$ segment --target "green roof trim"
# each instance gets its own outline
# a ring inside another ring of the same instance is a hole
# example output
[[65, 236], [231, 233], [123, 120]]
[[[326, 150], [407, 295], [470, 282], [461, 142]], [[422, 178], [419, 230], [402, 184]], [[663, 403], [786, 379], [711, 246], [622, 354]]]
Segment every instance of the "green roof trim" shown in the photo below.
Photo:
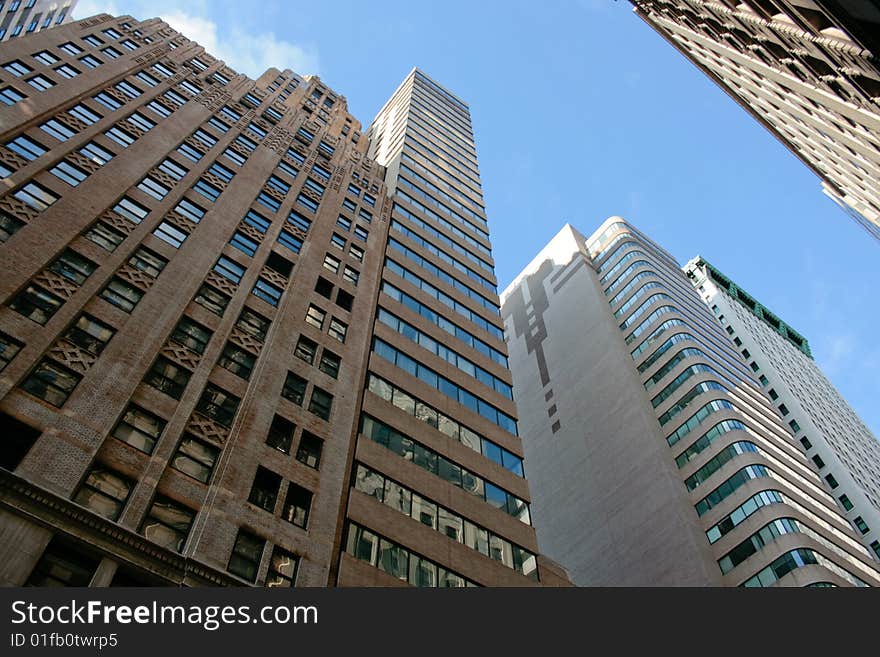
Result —
[[768, 309], [739, 287], [735, 283], [702, 257], [698, 257], [695, 261], [695, 266], [704, 268], [710, 278], [743, 306], [785, 338], [807, 356], [813, 358], [808, 342], [804, 337]]

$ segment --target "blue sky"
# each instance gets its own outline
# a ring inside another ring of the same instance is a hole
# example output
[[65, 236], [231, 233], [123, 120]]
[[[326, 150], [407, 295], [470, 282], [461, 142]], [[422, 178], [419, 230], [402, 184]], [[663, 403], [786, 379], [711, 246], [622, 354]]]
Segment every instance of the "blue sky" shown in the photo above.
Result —
[[880, 278], [880, 246], [820, 192], [820, 180], [717, 87], [631, 12], [625, 0], [440, 2], [395, 1], [302, 3], [260, 0], [244, 5], [257, 11], [243, 13], [241, 1], [81, 0], [74, 14], [79, 18], [103, 11], [143, 19], [159, 15], [239, 71], [255, 77], [270, 66], [315, 74], [348, 99], [350, 111], [366, 125], [414, 64], [470, 103], [499, 280], [503, 288], [566, 221], [588, 235], [609, 215], [623, 215], [683, 262], [699, 253], [809, 339], [816, 361], [876, 435], [880, 435], [880, 346], [876, 338], [880, 318], [875, 286]]

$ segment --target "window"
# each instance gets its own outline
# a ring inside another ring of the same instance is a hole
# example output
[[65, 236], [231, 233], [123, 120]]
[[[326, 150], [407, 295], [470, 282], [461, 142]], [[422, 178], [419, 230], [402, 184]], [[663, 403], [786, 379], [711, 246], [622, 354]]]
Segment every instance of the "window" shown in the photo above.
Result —
[[126, 219], [135, 224], [139, 224], [149, 213], [149, 209], [145, 207], [125, 196], [113, 207], [113, 210]]
[[239, 166], [243, 166], [246, 162], [246, 158], [235, 151], [229, 148], [227, 148], [221, 153], [235, 164]]
[[359, 273], [354, 269], [346, 265], [343, 272], [343, 279], [355, 286], [357, 286], [359, 277]]
[[13, 196], [27, 205], [39, 212], [45, 211], [61, 197], [50, 191], [41, 185], [31, 182], [26, 185], [14, 193]]
[[311, 365], [313, 364], [316, 356], [318, 346], [317, 343], [304, 336], [300, 336], [294, 351], [294, 355], [304, 361]]
[[186, 218], [195, 223], [199, 223], [206, 213], [206, 210], [184, 197], [175, 207], [174, 210]]
[[870, 529], [861, 516], [857, 516], [857, 517], [853, 519], [853, 523], [862, 535], [869, 533]]
[[315, 292], [328, 299], [332, 298], [331, 297], [332, 293], [334, 287], [332, 283], [324, 278], [319, 276], [315, 288]]
[[103, 290], [100, 295], [103, 299], [129, 313], [133, 310], [144, 294], [140, 289], [121, 279], [114, 277]]
[[101, 120], [101, 116], [84, 105], [80, 103], [72, 107], [67, 110], [68, 114], [72, 115], [82, 121], [87, 125], [92, 125]]
[[115, 329], [87, 314], [82, 314], [74, 325], [70, 327], [65, 335], [64, 339], [95, 356], [99, 355], [115, 333]]
[[304, 233], [309, 231], [312, 221], [295, 211], [291, 211], [288, 216], [287, 221], [297, 228], [301, 229]]
[[252, 122], [248, 124], [246, 129], [256, 136], [261, 139], [267, 135], [266, 131], [254, 123]]
[[206, 283], [204, 283], [199, 290], [194, 298], [195, 303], [199, 304], [218, 316], [222, 316], [230, 300], [229, 296]]
[[24, 345], [7, 334], [0, 332], [0, 373], [17, 354]]
[[16, 296], [10, 304], [10, 308], [41, 325], [45, 325], [63, 303], [62, 299], [39, 286], [31, 284]]
[[273, 212], [277, 212], [280, 208], [280, 202], [275, 199], [264, 192], [260, 192], [256, 199], [259, 203], [267, 208]]
[[323, 330], [323, 323], [327, 313], [314, 305], [310, 305], [305, 318], [305, 322], [320, 330]]
[[237, 231], [230, 241], [230, 245], [249, 256], [254, 256], [259, 245], [259, 243], [248, 237], [244, 234]]
[[46, 587], [85, 587], [89, 585], [99, 564], [99, 559], [89, 554], [85, 554], [76, 547], [55, 536], [50, 542], [25, 583], [25, 586]]
[[130, 404], [119, 422], [113, 429], [112, 436], [148, 454], [152, 454], [155, 446], [165, 427], [165, 420], [152, 414], [137, 406]]
[[351, 220], [347, 218], [343, 215], [339, 215], [337, 219], [336, 224], [346, 231], [350, 230], [352, 224]]
[[71, 186], [78, 186], [81, 182], [85, 180], [88, 175], [85, 171], [65, 160], [61, 160], [56, 166], [49, 170], [50, 173]]
[[317, 387], [313, 387], [312, 396], [309, 405], [308, 410], [324, 420], [329, 420], [332, 408], [333, 396], [329, 393]]
[[122, 107], [122, 103], [103, 91], [95, 95], [93, 99], [110, 110], [113, 111], [120, 109]]
[[312, 212], [317, 212], [318, 208], [318, 203], [301, 194], [297, 198], [297, 203], [303, 206]]
[[190, 160], [194, 162], [198, 162], [202, 157], [202, 153], [197, 150], [190, 145], [191, 144], [183, 143], [175, 150], [179, 153]]
[[346, 240], [341, 236], [335, 233], [333, 233], [331, 237], [331, 246], [333, 246], [344, 252], [346, 243]]
[[252, 152], [256, 149], [257, 145], [254, 141], [245, 136], [246, 135], [239, 134], [234, 140], [235, 143], [242, 147], [247, 151]]
[[762, 374], [762, 375], [759, 376], [759, 380], [762, 386], [766, 386], [770, 383], [769, 382], [766, 376]]
[[308, 177], [304, 184], [304, 188], [309, 189], [314, 192], [319, 196], [323, 196], [326, 188], [324, 186]]
[[213, 116], [209, 118], [207, 123], [221, 133], [225, 133], [229, 131], [230, 126], [216, 117]]
[[155, 127], [156, 123], [137, 112], [135, 112], [125, 119], [129, 122], [129, 124], [145, 132], [147, 132]]
[[321, 166], [322, 165], [314, 164], [310, 172], [325, 182], [329, 182], [332, 174], [329, 170]]
[[50, 52], [45, 50], [34, 54], [33, 58], [43, 64], [48, 66], [56, 63], [60, 60]]
[[158, 200], [164, 199], [170, 191], [170, 188], [148, 175], [137, 185], [138, 189], [144, 192], [148, 195]]
[[779, 410], [783, 417], [789, 414], [789, 411], [784, 403], [779, 406]]
[[274, 415], [266, 440], [266, 444], [286, 454], [289, 453], [293, 435], [296, 428], [293, 423], [278, 415]]
[[67, 64], [63, 64], [53, 69], [61, 76], [68, 79], [75, 77], [80, 74], [79, 70]]
[[788, 423], [793, 433], [797, 433], [800, 431], [800, 427], [796, 420], [792, 420]]
[[257, 297], [265, 301], [274, 307], [277, 307], [283, 294], [283, 290], [270, 283], [260, 276], [256, 282], [252, 292]]
[[265, 233], [270, 225], [269, 220], [252, 210], [249, 210], [243, 220], [244, 222], [262, 233]]
[[266, 541], [250, 533], [239, 529], [227, 568], [230, 573], [237, 575], [252, 583], [256, 581]]
[[278, 192], [284, 197], [289, 191], [291, 186], [276, 176], [270, 175], [266, 183], [267, 186], [273, 189]]
[[825, 467], [825, 464], [822, 458], [817, 454], [813, 456], [811, 460], [813, 461], [817, 468], [821, 469]]
[[111, 46], [107, 46], [100, 51], [108, 57], [108, 58], [113, 59], [120, 57], [122, 53], [115, 48]]
[[768, 390], [768, 394], [772, 400], [776, 401], [774, 400], [778, 399], [778, 393], [776, 393], [775, 389], [771, 388]]
[[847, 511], [853, 510], [854, 506], [849, 499], [847, 495], [843, 495], [839, 496], [839, 500], [844, 509]]
[[113, 158], [114, 154], [93, 142], [89, 142], [77, 151], [83, 156], [102, 166], [108, 162]]
[[276, 546], [274, 547], [266, 580], [266, 587], [291, 587], [295, 581], [299, 557]]
[[252, 371], [257, 357], [229, 341], [225, 347], [217, 364], [228, 370], [234, 374], [248, 381]]
[[114, 85], [114, 88], [130, 98], [134, 99], [139, 97], [143, 92], [135, 85], [125, 80], [122, 80]]
[[118, 520], [134, 484], [130, 479], [98, 463], [90, 471], [74, 497], [74, 501], [111, 520]]
[[282, 518], [291, 523], [300, 527], [305, 528], [307, 525], [312, 497], [312, 493], [306, 489], [298, 485], [291, 482], [289, 485], [282, 513]]
[[43, 91], [48, 89], [56, 85], [53, 81], [46, 77], [41, 74], [38, 74], [26, 80], [27, 83], [39, 91]]
[[0, 101], [6, 105], [12, 105], [28, 97], [12, 87], [8, 86], [0, 89]]
[[832, 490], [838, 487], [839, 485], [834, 475], [830, 473], [825, 476], [825, 479], [829, 486]]
[[276, 473], [259, 465], [256, 472], [248, 499], [249, 502], [273, 514], [282, 480], [282, 477]]
[[324, 349], [318, 366], [319, 370], [327, 374], [333, 378], [337, 378], [341, 361], [339, 356], [325, 349]]
[[240, 400], [239, 398], [212, 384], [208, 383], [199, 401], [196, 406], [196, 410], [200, 411], [204, 415], [213, 419], [224, 426], [229, 427], [237, 411]]
[[49, 359], [43, 359], [20, 386], [27, 392], [57, 407], [62, 407], [81, 379], [81, 375]]
[[212, 202], [217, 200], [222, 192], [222, 190], [211, 184], [200, 177], [192, 189], [199, 193]]
[[376, 199], [372, 195], [365, 193], [363, 198], [364, 202], [365, 202], [372, 207], [374, 207]]
[[184, 545], [195, 516], [195, 512], [161, 495], [157, 495], [146, 518], [141, 525], [140, 532], [149, 540], [169, 549], [180, 552]]
[[71, 55], [77, 55], [83, 52], [83, 49], [76, 45], [70, 42], [60, 44], [59, 49]]
[[302, 240], [283, 230], [282, 229], [277, 239], [278, 243], [296, 253], [300, 253], [303, 244]]
[[216, 144], [218, 140], [212, 135], [211, 135], [202, 129], [197, 129], [192, 135], [192, 137], [199, 141], [208, 149], [212, 148]]
[[[358, 213], [358, 217], [362, 220], [370, 224], [372, 220], [372, 214], [362, 208]], [[362, 238], [366, 241], [366, 231], [364, 231], [365, 236]]]
[[220, 449], [215, 446], [195, 437], [188, 433], [184, 433], [180, 443], [170, 463], [171, 467], [204, 483], [208, 483], [220, 454]]
[[225, 278], [236, 284], [240, 283], [246, 268], [233, 261], [225, 256], [221, 256], [218, 260], [213, 269], [216, 272]]
[[363, 262], [364, 254], [364, 250], [356, 245], [352, 244], [349, 248], [349, 253], [355, 260], [359, 262]]
[[339, 268], [341, 264], [340, 260], [326, 253], [323, 263], [323, 267], [328, 270], [334, 273], [334, 274], [338, 273]]
[[288, 372], [282, 392], [283, 397], [297, 405], [302, 406], [304, 399], [307, 381], [298, 375]]
[[145, 376], [144, 383], [175, 399], [180, 399], [191, 377], [191, 372], [173, 361], [163, 356], [159, 356]]
[[62, 142], [74, 136], [77, 132], [62, 122], [55, 119], [50, 119], [40, 126], [41, 129]]
[[353, 305], [354, 297], [346, 291], [340, 289], [337, 292], [336, 300], [336, 304], [341, 308], [346, 311], [351, 312]]
[[89, 68], [96, 68], [102, 64], [101, 60], [94, 56], [89, 54], [79, 59], [81, 63]]
[[328, 334], [335, 339], [343, 343], [345, 342], [348, 325], [333, 317], [330, 322]]
[[811, 443], [807, 437], [801, 437], [800, 441], [802, 445], [805, 450], [808, 450], [812, 448], [812, 444]]
[[180, 344], [196, 354], [203, 354], [212, 335], [212, 331], [188, 317], [184, 316], [179, 322], [169, 338], [174, 341]]
[[88, 35], [83, 37], [83, 41], [95, 47], [97, 47], [104, 44], [104, 41], [98, 37], [94, 35]]
[[25, 225], [22, 221], [5, 212], [0, 209], [0, 244], [5, 242], [20, 229]]
[[270, 324], [270, 320], [248, 308], [244, 308], [236, 322], [236, 326], [253, 337], [260, 341], [265, 340]]
[[167, 263], [166, 259], [143, 247], [139, 247], [129, 259], [128, 262], [131, 266], [153, 278], [157, 277]]
[[24, 135], [20, 136], [10, 141], [5, 144], [6, 148], [20, 155], [29, 161], [33, 161], [42, 155], [47, 152], [47, 148], [34, 140]]
[[323, 444], [322, 440], [316, 436], [306, 431], [303, 431], [300, 440], [296, 455], [297, 460], [311, 468], [318, 469], [320, 461]]
[[347, 192], [349, 193], [356, 197], [360, 197], [361, 191], [358, 187], [353, 184], [349, 183]]

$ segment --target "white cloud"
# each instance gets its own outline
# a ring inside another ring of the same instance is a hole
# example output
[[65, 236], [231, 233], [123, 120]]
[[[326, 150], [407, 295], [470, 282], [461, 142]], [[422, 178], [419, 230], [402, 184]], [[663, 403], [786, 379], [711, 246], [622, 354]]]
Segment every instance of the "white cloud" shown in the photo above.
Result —
[[209, 5], [203, 2], [188, 2], [185, 11], [176, 7], [176, 2], [133, 0], [80, 0], [75, 11], [75, 17], [86, 17], [100, 13], [115, 15], [129, 14], [141, 20], [151, 17], [158, 16], [176, 30], [204, 47], [207, 52], [221, 60], [238, 72], [257, 78], [271, 66], [281, 70], [288, 68], [300, 74], [319, 74], [319, 61], [317, 48], [311, 45], [301, 45], [279, 38], [270, 30], [247, 33], [235, 26], [225, 29], [209, 17]]

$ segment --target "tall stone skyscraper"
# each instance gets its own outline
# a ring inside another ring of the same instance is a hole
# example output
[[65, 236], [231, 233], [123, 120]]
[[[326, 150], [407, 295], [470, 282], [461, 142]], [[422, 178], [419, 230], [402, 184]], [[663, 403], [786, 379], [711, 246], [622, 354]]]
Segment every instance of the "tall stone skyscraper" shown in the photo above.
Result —
[[880, 4], [875, 0], [631, 0], [637, 14], [706, 74], [786, 146], [822, 180], [823, 191], [876, 238], [880, 240]]
[[[556, 565], [537, 558], [494, 285], [483, 211], [449, 207], [447, 183], [427, 166], [412, 163], [420, 206], [386, 195], [385, 169], [368, 156], [368, 141], [343, 98], [317, 79], [271, 68], [255, 81], [237, 73], [161, 21], [100, 15], [0, 45], [0, 411], [0, 583], [7, 585], [236, 584], [321, 586], [408, 583], [421, 586], [471, 586], [567, 583]], [[447, 150], [441, 118], [424, 118], [420, 141]]]
[[11, 0], [0, 4], [0, 42], [29, 34], [71, 21], [72, 12], [79, 0]]
[[880, 443], [823, 373], [813, 359], [808, 343], [802, 336], [703, 258], [697, 257], [686, 264], [685, 271], [757, 376], [760, 383], [847, 517], [863, 541], [880, 561]]
[[503, 312], [541, 551], [565, 565], [577, 585], [756, 586], [880, 586], [880, 572], [793, 439], [746, 362], [672, 256], [623, 219], [611, 217], [588, 239], [567, 224], [503, 293]]

